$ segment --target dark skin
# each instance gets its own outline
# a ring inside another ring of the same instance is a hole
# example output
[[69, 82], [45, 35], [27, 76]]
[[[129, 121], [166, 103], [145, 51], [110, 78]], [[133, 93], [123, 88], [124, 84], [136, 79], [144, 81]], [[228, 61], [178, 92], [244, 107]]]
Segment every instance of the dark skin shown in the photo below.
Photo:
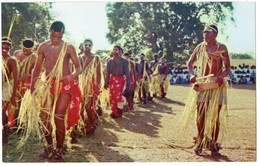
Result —
[[[131, 61], [129, 56], [125, 56], [125, 58], [129, 60], [130, 68], [129, 72], [130, 70], [130, 75], [133, 76], [134, 76], [134, 86], [136, 86], [136, 81], [135, 74], [136, 70], [135, 72], [135, 66], [134, 62]], [[133, 109], [133, 105], [134, 101], [133, 102], [134, 96], [134, 92], [131, 96], [127, 97], [126, 98], [127, 101], [129, 105], [128, 104], [129, 108], [129, 109]]]
[[[209, 66], [208, 65], [206, 69], [205, 76], [206, 76], [210, 74], [214, 74], [214, 77], [216, 77], [216, 81], [220, 87], [224, 82], [224, 77], [228, 76], [230, 72], [230, 61], [228, 53], [226, 46], [222, 44], [218, 45], [216, 41], [217, 33], [213, 31], [204, 31], [204, 40], [206, 43], [206, 50], [208, 54], [211, 61], [211, 66]], [[204, 128], [205, 106], [206, 102], [198, 102], [197, 104], [197, 108], [198, 114], [196, 122], [197, 122], [198, 136], [198, 141], [201, 142], [203, 138]], [[197, 51], [196, 50], [202, 45], [198, 45], [197, 47], [191, 56], [188, 62], [188, 67], [189, 71], [191, 74], [191, 80], [190, 80], [192, 84], [196, 82], [197, 81], [193, 71], [194, 63], [197, 59], [196, 60], [197, 55]], [[219, 124], [220, 126], [219, 118], [219, 114], [221, 109], [221, 105], [219, 105], [218, 108], [218, 114], [216, 123], [215, 128], [215, 133], [212, 133], [213, 139], [213, 144], [216, 144], [218, 138], [219, 132]], [[222, 58], [213, 53], [218, 51], [222, 51]], [[223, 71], [223, 67], [224, 65], [224, 69]], [[201, 117], [200, 119], [198, 118]]]
[[154, 56], [154, 61], [152, 63], [151, 61], [150, 68], [154, 73], [155, 67], [155, 63], [156, 65], [159, 61], [159, 56]]
[[121, 55], [121, 51], [116, 47], [114, 47], [113, 50], [113, 60], [115, 64], [117, 64], [119, 60], [119, 58]]
[[[21, 62], [23, 62], [27, 57], [31, 56], [33, 57], [31, 62], [30, 64], [26, 64], [23, 66], [21, 66], [19, 70], [21, 70], [17, 72], [19, 73], [24, 69], [29, 68], [28, 73], [26, 73], [23, 75], [19, 75], [18, 82], [20, 89], [21, 87], [20, 82], [21, 82], [25, 81], [31, 77], [31, 74], [35, 63], [36, 57], [34, 53], [33, 54], [32, 49], [28, 48], [23, 48], [23, 49], [15, 51], [13, 56]], [[14, 117], [16, 118], [14, 119], [17, 119], [19, 114], [19, 107], [18, 108], [15, 113]], [[21, 100], [20, 101], [17, 105], [20, 106]]]
[[16, 95], [18, 84], [17, 67], [16, 60], [9, 55], [9, 52], [11, 48], [11, 45], [7, 43], [2, 43], [2, 58], [5, 58], [3, 59], [8, 60], [7, 62], [6, 71], [7, 76], [9, 76], [9, 80], [12, 75], [13, 81], [13, 90], [12, 95], [10, 101], [3, 101], [2, 99], [2, 121], [4, 133], [7, 129], [8, 119], [8, 117], [6, 113], [7, 108], [10, 103], [14, 106], [16, 106]]
[[[22, 50], [18, 50], [14, 52], [14, 56], [21, 62], [26, 58], [29, 56], [31, 56], [33, 54], [32, 50], [27, 48], [23, 48]], [[34, 57], [32, 63], [22, 67], [29, 68], [30, 68], [29, 71], [31, 71], [27, 74], [19, 77], [18, 82], [20, 81], [24, 81], [25, 80], [29, 77], [31, 77], [32, 70], [33, 70], [36, 58], [34, 55], [33, 55], [35, 58]], [[22, 70], [21, 68], [20, 70]]]
[[[130, 75], [133, 75], [134, 77], [134, 86], [136, 86], [136, 82], [135, 78], [136, 80], [135, 75], [135, 65], [130, 59], [129, 63], [130, 61], [129, 65], [130, 63]], [[134, 93], [129, 97], [127, 97], [128, 104], [129, 102], [130, 104], [130, 109], [133, 109], [134, 100], [133, 102], [134, 98]]]
[[159, 66], [159, 73], [161, 74], [165, 74], [164, 78], [163, 79], [164, 81], [167, 77], [168, 73], [168, 68], [164, 60], [163, 60]]
[[[114, 47], [113, 50], [112, 54], [113, 56], [112, 55], [114, 63], [117, 64], [118, 64], [119, 59], [121, 55], [121, 51], [116, 47]], [[105, 89], [108, 89], [108, 86], [104, 86]]]
[[[147, 63], [146, 63], [144, 59], [144, 55], [141, 55], [140, 58], [140, 64], [138, 64], [137, 68], [139, 71], [139, 73], [142, 69], [140, 68], [144, 67], [142, 68], [146, 68], [145, 69], [149, 76], [152, 72], [150, 68], [149, 68]], [[147, 98], [147, 93], [144, 87], [142, 86], [143, 87], [139, 90], [138, 94], [139, 92], [139, 97], [140, 101], [144, 103], [145, 105]], [[142, 79], [147, 80], [146, 76], [145, 78]], [[142, 66], [142, 61], [144, 65]], [[150, 96], [149, 93], [148, 95]]]
[[[96, 68], [96, 79], [97, 89], [94, 89], [95, 96], [96, 95], [98, 95], [101, 82], [101, 70], [100, 61], [98, 57], [94, 56], [92, 52], [91, 51], [92, 47], [92, 43], [88, 41], [86, 41], [83, 46], [84, 54], [85, 55], [80, 58], [80, 62], [84, 71], [86, 68], [90, 63], [93, 59], [93, 58], [97, 58], [98, 60]], [[93, 100], [93, 96], [88, 102], [86, 105], [85, 109], [90, 120], [90, 123], [93, 124], [95, 120], [95, 113], [94, 115], [95, 110], [93, 110], [92, 106], [94, 101]], [[83, 120], [84, 118], [84, 110], [81, 110], [81, 116]], [[89, 95], [87, 94], [85, 94], [85, 95]], [[83, 95], [84, 97], [84, 93]]]
[[[32, 76], [31, 91], [33, 93], [35, 89], [35, 83], [41, 72], [42, 64], [45, 68], [46, 74], [47, 77], [49, 75], [56, 63], [62, 47], [64, 42], [62, 39], [63, 33], [59, 32], [50, 31], [50, 40], [44, 42], [38, 47], [36, 63], [33, 72]], [[63, 146], [65, 135], [65, 126], [64, 119], [65, 115], [71, 96], [69, 93], [63, 93], [59, 94], [55, 110], [55, 119], [56, 130], [57, 148], [62, 148]], [[62, 71], [62, 77], [60, 80], [62, 83], [67, 84], [73, 80], [77, 78], [81, 70], [81, 66], [76, 54], [75, 48], [71, 45], [67, 45], [67, 48], [64, 59]], [[41, 118], [48, 131], [52, 131], [49, 119], [49, 114], [44, 111], [41, 111]], [[51, 145], [53, 142], [52, 138], [51, 133], [46, 131], [45, 136], [48, 144]], [[70, 60], [72, 61], [75, 67], [75, 71], [71, 72], [70, 67]]]
[[161, 74], [165, 74], [164, 79], [163, 77], [163, 82], [161, 82], [160, 86], [162, 94], [162, 97], [164, 98], [165, 96], [164, 92], [165, 94], [164, 87], [164, 81], [166, 80], [168, 73], [168, 68], [165, 62], [165, 60], [162, 60], [161, 64], [159, 66], [159, 73]]

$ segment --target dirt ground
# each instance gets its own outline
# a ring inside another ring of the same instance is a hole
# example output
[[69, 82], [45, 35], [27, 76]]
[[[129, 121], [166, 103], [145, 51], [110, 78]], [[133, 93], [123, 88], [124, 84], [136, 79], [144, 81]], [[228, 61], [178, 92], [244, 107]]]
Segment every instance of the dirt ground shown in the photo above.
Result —
[[[188, 85], [173, 85], [168, 89], [167, 99], [155, 99], [146, 105], [136, 104], [133, 111], [125, 113], [121, 119], [113, 119], [109, 117], [110, 110], [105, 110], [100, 120], [100, 124], [94, 134], [88, 137], [84, 137], [80, 138], [78, 143], [72, 146], [65, 155], [65, 162], [159, 162], [212, 162], [216, 161], [225, 162], [256, 162], [256, 85], [236, 85], [229, 89], [229, 95], [230, 103], [228, 121], [228, 132], [221, 145], [222, 147], [221, 151], [222, 156], [217, 158], [211, 157], [209, 151], [204, 151], [202, 156], [195, 155], [193, 149], [193, 138], [196, 134], [196, 130], [182, 132], [181, 123], [181, 117], [190, 88]], [[16, 135], [10, 136], [9, 144], [2, 147], [2, 162], [49, 162], [38, 159], [38, 155], [43, 149], [42, 145], [34, 136], [30, 140], [30, 146], [27, 146], [23, 156], [19, 153], [14, 152], [16, 140], [20, 138]]]

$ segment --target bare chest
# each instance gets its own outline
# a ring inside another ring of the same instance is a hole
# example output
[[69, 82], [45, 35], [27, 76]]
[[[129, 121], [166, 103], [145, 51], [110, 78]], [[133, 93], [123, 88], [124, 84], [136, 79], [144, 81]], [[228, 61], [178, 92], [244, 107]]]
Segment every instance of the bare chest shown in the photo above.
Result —
[[44, 50], [45, 63], [50, 66], [53, 66], [55, 63], [56, 65], [56, 63], [59, 58], [60, 53], [61, 51], [61, 47], [49, 47], [49, 48]]
[[17, 59], [21, 62], [23, 62], [25, 58], [26, 60], [27, 56], [24, 54], [23, 54], [22, 50], [21, 52], [19, 52], [15, 55], [16, 59]]
[[92, 56], [88, 56], [86, 57], [85, 55], [83, 58], [82, 56], [82, 61], [81, 66], [82, 64], [83, 69], [85, 69], [89, 66], [92, 61], [94, 57]]
[[[58, 62], [58, 61], [62, 60], [63, 62], [62, 66], [64, 70], [68, 68], [69, 68], [69, 57], [66, 51], [62, 56], [61, 52], [61, 48], [52, 48], [50, 47], [49, 49], [45, 49], [44, 52], [45, 62], [44, 62], [47, 73], [51, 71], [55, 66]], [[59, 59], [62, 58], [64, 59]]]

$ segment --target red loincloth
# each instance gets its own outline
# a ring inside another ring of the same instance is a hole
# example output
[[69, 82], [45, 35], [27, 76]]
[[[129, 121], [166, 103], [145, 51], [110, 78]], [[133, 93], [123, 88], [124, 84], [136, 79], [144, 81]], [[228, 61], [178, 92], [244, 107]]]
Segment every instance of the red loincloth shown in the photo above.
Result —
[[[67, 128], [65, 129], [69, 130], [70, 128], [71, 127], [77, 124], [80, 118], [80, 105], [82, 101], [82, 98], [80, 90], [78, 84], [76, 80], [74, 80], [67, 84], [66, 85], [61, 83], [61, 89], [59, 90], [59, 94], [68, 93], [72, 94], [71, 95], [71, 100], [69, 104], [68, 111], [67, 124]], [[54, 79], [52, 82], [52, 85], [50, 91], [53, 96], [54, 94], [56, 82]]]

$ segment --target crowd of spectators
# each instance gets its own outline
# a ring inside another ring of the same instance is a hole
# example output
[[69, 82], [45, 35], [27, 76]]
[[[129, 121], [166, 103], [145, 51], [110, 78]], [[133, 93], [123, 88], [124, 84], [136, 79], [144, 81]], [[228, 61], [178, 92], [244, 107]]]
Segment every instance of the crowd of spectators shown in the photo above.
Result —
[[170, 83], [171, 85], [176, 84], [188, 84], [190, 79], [190, 74], [186, 66], [181, 66], [179, 65], [175, 67], [174, 66], [169, 68], [169, 75], [168, 75], [170, 79]]
[[243, 64], [244, 65], [235, 66], [231, 66], [231, 68], [230, 79], [232, 84], [255, 84], [256, 82], [256, 66], [254, 65], [251, 66]]
[[[244, 65], [232, 66], [231, 67], [231, 71], [229, 79], [229, 83], [236, 84], [255, 84], [256, 82], [256, 66], [254, 65], [251, 66], [243, 64]], [[171, 85], [176, 84], [189, 84], [190, 76], [187, 66], [183, 66], [179, 65], [177, 66], [169, 67], [169, 73], [170, 83]], [[197, 68], [195, 65], [194, 70], [195, 70], [194, 73], [196, 73]]]

